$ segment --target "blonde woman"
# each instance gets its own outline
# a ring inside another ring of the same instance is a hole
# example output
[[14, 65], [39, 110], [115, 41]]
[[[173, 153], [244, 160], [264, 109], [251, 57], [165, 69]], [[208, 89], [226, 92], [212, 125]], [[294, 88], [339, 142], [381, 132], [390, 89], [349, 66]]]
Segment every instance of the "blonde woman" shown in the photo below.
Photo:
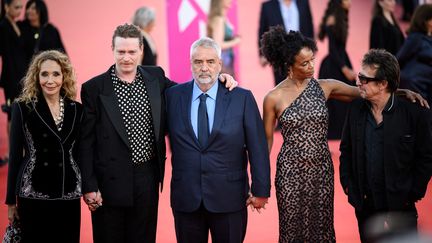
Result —
[[23, 90], [21, 94], [12, 106], [11, 134], [10, 139], [10, 156], [6, 203], [8, 207], [8, 215], [9, 221], [19, 220], [22, 230], [22, 242], [79, 242], [80, 232], [80, 215], [81, 175], [75, 159], [76, 140], [78, 136], [81, 123], [82, 113], [82, 105], [75, 101], [76, 93], [75, 87], [76, 83], [74, 72], [67, 56], [59, 51], [45, 51], [37, 55], [31, 63], [23, 82]]
[[211, 0], [210, 10], [208, 15], [207, 24], [207, 35], [211, 38], [215, 40], [217, 44], [221, 47], [222, 51], [222, 60], [223, 62], [222, 73], [227, 73], [235, 77], [234, 72], [234, 56], [233, 47], [237, 46], [240, 42], [240, 37], [235, 35], [234, 34], [233, 26], [231, 24], [227, 16], [228, 11], [231, 6], [232, 0]]

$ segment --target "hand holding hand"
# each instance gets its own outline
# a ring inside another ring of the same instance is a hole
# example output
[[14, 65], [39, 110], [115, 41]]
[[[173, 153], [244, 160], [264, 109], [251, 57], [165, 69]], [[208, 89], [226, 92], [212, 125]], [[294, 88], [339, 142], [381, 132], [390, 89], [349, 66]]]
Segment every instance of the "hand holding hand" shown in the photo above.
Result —
[[96, 192], [91, 192], [84, 194], [84, 200], [85, 202], [88, 206], [90, 211], [94, 211], [101, 206], [102, 206], [102, 202], [103, 200], [100, 192], [99, 190]]
[[246, 204], [248, 207], [249, 205], [252, 211], [257, 210], [258, 213], [261, 213], [261, 209], [265, 209], [265, 204], [269, 203], [268, 202], [268, 198], [266, 197], [256, 197], [252, 195], [249, 195], [251, 196], [247, 199]]

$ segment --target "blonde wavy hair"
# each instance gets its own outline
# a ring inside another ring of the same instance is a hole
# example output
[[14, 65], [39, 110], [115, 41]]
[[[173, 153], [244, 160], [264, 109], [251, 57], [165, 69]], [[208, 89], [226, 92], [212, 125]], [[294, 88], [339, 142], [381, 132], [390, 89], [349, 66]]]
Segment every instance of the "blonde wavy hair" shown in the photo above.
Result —
[[39, 75], [41, 68], [41, 64], [48, 60], [56, 61], [55, 62], [60, 65], [63, 77], [63, 81], [60, 93], [61, 96], [66, 97], [74, 101], [76, 97], [76, 78], [74, 70], [67, 55], [61, 52], [54, 50], [47, 50], [49, 51], [44, 51], [36, 55], [33, 59], [23, 80], [23, 89], [20, 95], [17, 99], [17, 101], [28, 103], [35, 101], [37, 102], [38, 98], [41, 94], [41, 87], [39, 83]]

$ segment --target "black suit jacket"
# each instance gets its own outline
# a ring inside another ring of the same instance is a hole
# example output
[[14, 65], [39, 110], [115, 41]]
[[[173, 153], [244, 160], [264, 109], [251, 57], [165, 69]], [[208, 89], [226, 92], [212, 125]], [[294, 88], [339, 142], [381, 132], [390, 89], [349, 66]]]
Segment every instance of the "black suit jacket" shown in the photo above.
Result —
[[[80, 148], [80, 160], [83, 182], [83, 193], [92, 192], [100, 190], [105, 204], [113, 206], [131, 206], [133, 202], [133, 170], [132, 155], [129, 141], [110, 75], [109, 71], [93, 78], [82, 85], [81, 96], [84, 109], [84, 115]], [[165, 139], [165, 105], [164, 92], [166, 88], [176, 84], [166, 78], [163, 70], [159, 67], [145, 67], [139, 66], [138, 70], [143, 76], [150, 101], [157, 154], [157, 161], [159, 165], [159, 172], [158, 177], [161, 183], [163, 182], [166, 154]]]
[[[430, 111], [404, 99], [393, 96], [389, 99], [392, 104], [388, 110], [383, 111], [384, 137], [384, 159], [385, 187], [388, 210], [402, 210], [407, 203], [411, 203], [421, 199], [425, 194], [432, 171], [432, 128]], [[348, 200], [356, 209], [361, 210], [363, 205], [363, 199], [366, 192], [364, 186], [366, 182], [365, 173], [365, 153], [364, 148], [366, 119], [369, 107], [364, 99], [359, 99], [352, 102], [350, 109], [347, 115], [340, 147], [341, 154], [340, 159], [340, 178], [343, 189], [348, 188]]]
[[[258, 46], [261, 48], [260, 40], [263, 34], [268, 31], [270, 27], [280, 25], [284, 27], [284, 24], [278, 0], [272, 0], [264, 2], [261, 6], [259, 26], [258, 41]], [[296, 1], [299, 13], [300, 31], [303, 35], [314, 39], [314, 33], [312, 16], [309, 3], [309, 0], [298, 0]]]

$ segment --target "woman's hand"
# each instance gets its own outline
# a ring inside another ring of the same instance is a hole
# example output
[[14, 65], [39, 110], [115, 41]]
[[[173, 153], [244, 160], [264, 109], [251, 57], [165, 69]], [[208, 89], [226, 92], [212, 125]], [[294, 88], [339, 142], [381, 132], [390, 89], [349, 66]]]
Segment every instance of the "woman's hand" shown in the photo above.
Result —
[[8, 217], [9, 223], [13, 224], [12, 223], [16, 220], [15, 219], [19, 220], [19, 216], [18, 214], [17, 207], [14, 203], [14, 205], [8, 205]]

